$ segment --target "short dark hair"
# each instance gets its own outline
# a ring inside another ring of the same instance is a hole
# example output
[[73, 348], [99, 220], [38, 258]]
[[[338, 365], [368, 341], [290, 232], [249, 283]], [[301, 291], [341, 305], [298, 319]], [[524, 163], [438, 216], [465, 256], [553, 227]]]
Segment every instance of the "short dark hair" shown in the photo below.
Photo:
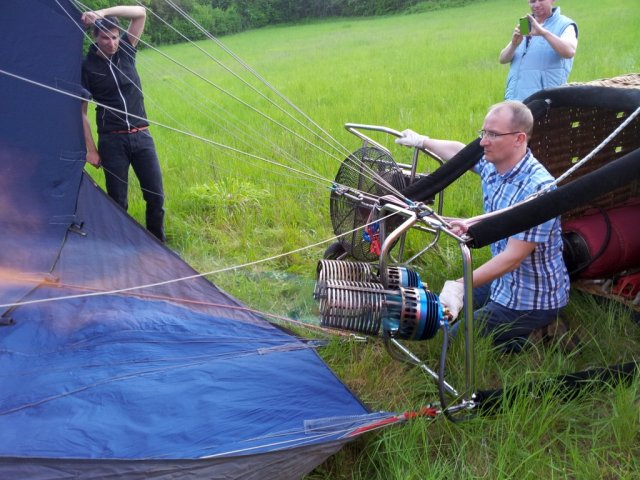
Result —
[[118, 18], [114, 16], [105, 16], [107, 17], [97, 19], [94, 24], [93, 29], [93, 33], [94, 37], [98, 35], [101, 31], [106, 32], [111, 30], [116, 29], [120, 30], [120, 24]]

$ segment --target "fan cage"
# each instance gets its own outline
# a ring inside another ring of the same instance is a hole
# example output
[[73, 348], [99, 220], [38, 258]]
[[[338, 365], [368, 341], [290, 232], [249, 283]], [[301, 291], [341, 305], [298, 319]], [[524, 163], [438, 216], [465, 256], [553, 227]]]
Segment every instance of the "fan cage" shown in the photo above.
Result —
[[[394, 193], [392, 189], [382, 184], [378, 178], [382, 179], [396, 190], [403, 190], [407, 184], [407, 179], [402, 170], [395, 162], [389, 153], [379, 148], [373, 147], [362, 147], [350, 155], [344, 160], [335, 177], [335, 183], [373, 196], [378, 197]], [[363, 237], [364, 230], [363, 225], [367, 224], [372, 207], [333, 190], [330, 199], [330, 215], [334, 233], [340, 237], [340, 242], [346, 252], [356, 260], [368, 262], [374, 261], [379, 257], [371, 251], [371, 242]]]

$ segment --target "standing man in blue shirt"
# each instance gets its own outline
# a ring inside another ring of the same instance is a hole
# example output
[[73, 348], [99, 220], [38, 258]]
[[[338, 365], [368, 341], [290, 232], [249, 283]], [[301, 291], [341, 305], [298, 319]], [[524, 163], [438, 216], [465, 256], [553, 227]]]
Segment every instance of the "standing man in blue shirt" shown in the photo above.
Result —
[[[100, 10], [85, 12], [81, 18], [84, 25], [93, 28], [94, 43], [90, 48], [82, 67], [82, 83], [98, 104], [96, 108], [96, 122], [99, 140], [96, 148], [87, 116], [87, 103], [83, 101], [82, 110], [84, 134], [87, 150], [87, 162], [97, 167], [104, 166], [107, 193], [124, 209], [128, 209], [128, 182], [129, 168], [132, 167], [139, 181], [146, 204], [146, 228], [161, 241], [165, 241], [164, 224], [164, 197], [161, 171], [153, 139], [149, 131], [140, 79], [135, 65], [136, 47], [145, 27], [146, 11], [143, 6], [115, 6]], [[127, 31], [121, 35], [118, 17], [130, 20]]]
[[[494, 343], [509, 350], [519, 350], [531, 332], [548, 325], [556, 319], [560, 309], [568, 303], [570, 280], [563, 260], [560, 218], [556, 218], [491, 245], [492, 258], [473, 271], [474, 321], [482, 323], [480, 333], [493, 336]], [[486, 115], [480, 135], [484, 155], [473, 169], [481, 178], [484, 209], [487, 214], [516, 204], [552, 183], [554, 179], [534, 157], [527, 144], [533, 128], [533, 116], [527, 106], [517, 101], [506, 101], [493, 106]], [[396, 142], [407, 146], [427, 148], [447, 161], [463, 148], [464, 144], [455, 141], [431, 139], [406, 129]], [[446, 282], [439, 298], [442, 304], [456, 318], [463, 306], [464, 286], [461, 279]], [[463, 220], [452, 222], [454, 233], [464, 234], [470, 226]]]
[[501, 52], [499, 58], [501, 64], [510, 64], [504, 99], [523, 100], [539, 90], [560, 86], [566, 83], [571, 70], [578, 43], [578, 28], [573, 20], [561, 14], [560, 7], [553, 7], [556, 0], [527, 0], [532, 13], [526, 17], [529, 24], [529, 33], [521, 32], [519, 24], [514, 29], [511, 40]]

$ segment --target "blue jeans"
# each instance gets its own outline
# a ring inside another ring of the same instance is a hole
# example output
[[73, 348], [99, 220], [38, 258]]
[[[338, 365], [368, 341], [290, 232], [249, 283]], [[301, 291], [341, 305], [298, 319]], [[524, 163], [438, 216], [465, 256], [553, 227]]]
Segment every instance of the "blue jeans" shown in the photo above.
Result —
[[146, 203], [146, 228], [161, 241], [165, 242], [164, 223], [164, 197], [161, 171], [153, 139], [148, 130], [143, 130], [135, 133], [100, 133], [98, 149], [105, 173], [106, 188], [108, 195], [118, 203], [124, 210], [128, 210], [128, 181], [129, 167], [132, 167], [139, 181], [143, 196]]
[[[474, 313], [473, 317], [474, 327], [478, 328], [481, 335], [486, 336], [492, 336], [494, 345], [507, 352], [519, 352], [526, 343], [530, 333], [537, 329], [547, 326], [557, 319], [560, 309], [542, 310], [513, 310], [496, 303], [490, 300], [490, 285], [481, 286], [473, 289], [473, 305]], [[452, 329], [452, 333], [456, 332], [460, 321]]]

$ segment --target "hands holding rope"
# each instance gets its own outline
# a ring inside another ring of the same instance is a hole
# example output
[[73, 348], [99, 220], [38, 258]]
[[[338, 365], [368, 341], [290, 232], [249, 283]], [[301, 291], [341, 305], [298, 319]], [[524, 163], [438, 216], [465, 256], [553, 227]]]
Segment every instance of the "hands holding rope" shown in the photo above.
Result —
[[81, 17], [81, 21], [85, 27], [86, 28], [93, 26], [98, 19], [102, 18], [100, 14], [96, 12], [92, 11], [88, 11], [83, 13]]

